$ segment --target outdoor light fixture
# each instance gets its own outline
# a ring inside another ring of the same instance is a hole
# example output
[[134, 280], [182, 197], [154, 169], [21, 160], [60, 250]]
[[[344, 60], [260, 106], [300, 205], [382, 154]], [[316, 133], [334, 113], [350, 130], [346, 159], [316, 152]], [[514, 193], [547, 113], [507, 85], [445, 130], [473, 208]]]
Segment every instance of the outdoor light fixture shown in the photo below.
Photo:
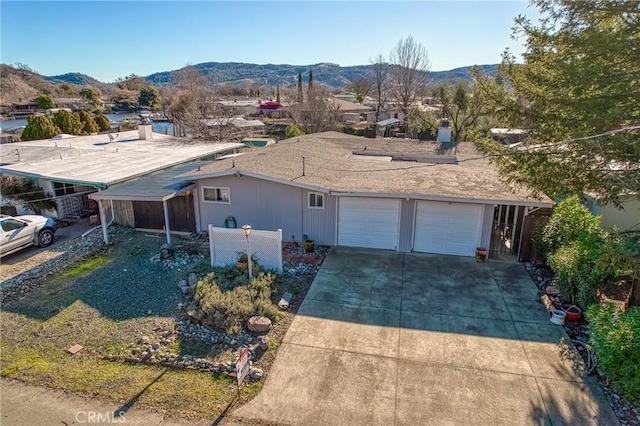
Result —
[[250, 242], [251, 226], [247, 224], [245, 224], [242, 228], [244, 234], [247, 240], [247, 252], [248, 270], [249, 280], [253, 279], [252, 278], [252, 264], [251, 255]]

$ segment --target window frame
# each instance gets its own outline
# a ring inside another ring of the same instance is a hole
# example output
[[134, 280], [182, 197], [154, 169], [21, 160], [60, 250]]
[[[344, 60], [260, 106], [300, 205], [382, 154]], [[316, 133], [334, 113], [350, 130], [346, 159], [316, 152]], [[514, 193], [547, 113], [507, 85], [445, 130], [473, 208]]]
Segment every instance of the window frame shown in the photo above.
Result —
[[[228, 204], [231, 204], [231, 192], [229, 187], [206, 186], [202, 186], [201, 195], [201, 199], [203, 203]], [[205, 197], [205, 190], [212, 190], [226, 190], [228, 194], [228, 201], [216, 200], [207, 200]]]
[[[310, 209], [324, 209], [325, 204], [324, 202], [324, 198], [325, 194], [318, 192], [309, 192], [308, 194], [307, 203], [307, 207]], [[318, 197], [319, 195], [322, 199], [322, 205], [318, 207], [317, 203]], [[312, 205], [311, 201], [312, 195], [315, 196], [315, 203], [316, 205]]]

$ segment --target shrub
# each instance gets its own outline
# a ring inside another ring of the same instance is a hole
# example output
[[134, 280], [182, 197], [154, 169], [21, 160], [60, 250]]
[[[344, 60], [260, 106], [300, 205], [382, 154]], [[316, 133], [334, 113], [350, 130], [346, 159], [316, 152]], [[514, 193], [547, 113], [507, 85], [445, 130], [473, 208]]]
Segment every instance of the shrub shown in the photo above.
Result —
[[248, 278], [234, 267], [218, 268], [196, 284], [194, 300], [199, 304], [202, 315], [202, 322], [217, 328], [225, 329], [229, 334], [238, 334], [242, 331], [247, 320], [252, 316], [264, 316], [275, 322], [279, 319], [281, 314], [276, 306], [272, 303], [271, 298], [277, 276], [271, 273], [260, 272], [249, 282]]
[[542, 239], [548, 254], [552, 253], [563, 245], [577, 240], [582, 236], [588, 234], [602, 234], [602, 230], [600, 226], [600, 217], [592, 215], [589, 210], [582, 205], [578, 196], [572, 196], [559, 203], [554, 209], [553, 213], [545, 227]]
[[289, 124], [286, 129], [285, 132], [285, 139], [304, 135], [304, 133], [299, 127], [294, 124]]
[[640, 307], [633, 307], [624, 312], [617, 311], [614, 305], [609, 304], [601, 307], [591, 306], [587, 312], [590, 323], [590, 342], [598, 360], [598, 369], [600, 373], [612, 381], [613, 386], [635, 404], [640, 404]]
[[100, 114], [95, 117], [95, 121], [99, 128], [99, 131], [105, 131], [110, 130], [110, 124], [109, 120], [105, 115], [101, 114]]

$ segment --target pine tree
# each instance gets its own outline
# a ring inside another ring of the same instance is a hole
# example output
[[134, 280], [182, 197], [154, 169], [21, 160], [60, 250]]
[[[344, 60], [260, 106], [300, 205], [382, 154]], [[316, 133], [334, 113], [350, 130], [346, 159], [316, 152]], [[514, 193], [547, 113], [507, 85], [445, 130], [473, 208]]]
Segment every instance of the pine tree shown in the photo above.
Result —
[[302, 75], [300, 71], [298, 78], [298, 103], [302, 103], [303, 101], [303, 94], [302, 79]]
[[311, 89], [313, 84], [313, 73], [311, 67], [309, 70], [308, 86], [310, 90]]
[[280, 92], [279, 85], [278, 83], [276, 90], [276, 102], [280, 103]]
[[76, 115], [65, 110], [59, 110], [53, 117], [53, 121], [58, 128], [60, 129], [62, 133], [73, 135], [78, 135], [81, 133], [83, 126], [79, 116], [76, 112]]
[[27, 124], [21, 135], [21, 140], [25, 141], [45, 139], [49, 139], [63, 132], [54, 124], [54, 123], [49, 116], [31, 116], [27, 118]]
[[81, 133], [84, 134], [90, 134], [99, 132], [99, 127], [93, 117], [89, 112], [85, 111], [80, 111], [78, 114], [83, 126]]
[[105, 131], [110, 129], [110, 124], [109, 120], [105, 115], [101, 114], [95, 117], [95, 121], [99, 128], [99, 131]]

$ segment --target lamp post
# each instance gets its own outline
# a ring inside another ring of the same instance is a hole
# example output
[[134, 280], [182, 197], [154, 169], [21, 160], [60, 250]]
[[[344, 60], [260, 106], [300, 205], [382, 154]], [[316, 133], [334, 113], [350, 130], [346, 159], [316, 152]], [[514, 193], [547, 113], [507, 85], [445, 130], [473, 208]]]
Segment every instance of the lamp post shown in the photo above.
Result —
[[247, 224], [245, 224], [242, 228], [242, 229], [247, 240], [247, 252], [248, 268], [249, 280], [253, 279], [252, 278], [252, 264], [251, 255], [250, 242], [251, 226]]

